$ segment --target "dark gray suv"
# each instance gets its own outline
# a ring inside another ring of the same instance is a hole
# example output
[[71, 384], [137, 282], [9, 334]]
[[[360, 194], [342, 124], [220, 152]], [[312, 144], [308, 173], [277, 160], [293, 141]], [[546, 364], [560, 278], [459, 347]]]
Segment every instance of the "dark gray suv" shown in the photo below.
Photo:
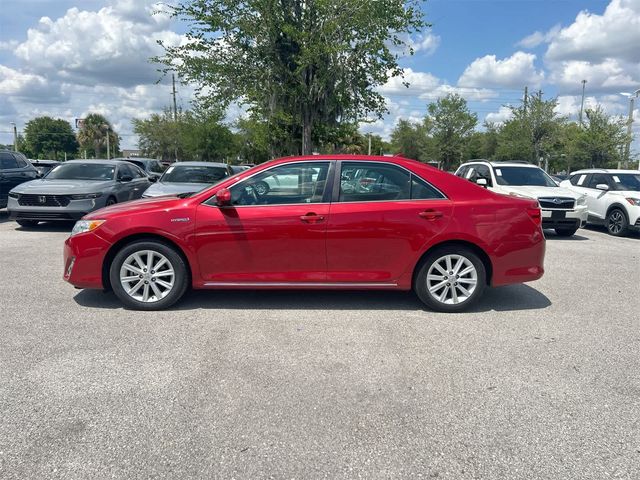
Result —
[[5, 150], [0, 150], [0, 208], [6, 208], [9, 191], [20, 184], [38, 178], [38, 173], [36, 169], [27, 159], [22, 153]]

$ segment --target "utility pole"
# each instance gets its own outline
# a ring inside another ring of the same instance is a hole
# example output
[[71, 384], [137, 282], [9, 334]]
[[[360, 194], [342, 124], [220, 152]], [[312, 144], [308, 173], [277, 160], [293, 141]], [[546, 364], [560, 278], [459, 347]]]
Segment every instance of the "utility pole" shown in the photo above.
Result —
[[630, 103], [629, 104], [629, 113], [627, 125], [627, 141], [625, 149], [625, 153], [624, 157], [627, 164], [629, 163], [630, 159], [630, 150], [632, 138], [632, 130], [633, 118], [634, 104], [635, 98], [640, 92], [638, 89], [635, 93], [629, 96]]
[[523, 104], [524, 108], [524, 112], [525, 114], [527, 113], [528, 99], [528, 86], [525, 86], [524, 91]]
[[585, 92], [585, 88], [587, 81], [588, 80], [582, 80], [582, 96], [580, 112], [579, 121], [580, 125], [584, 124], [583, 123], [583, 112], [584, 106]]
[[371, 133], [369, 133], [368, 136], [368, 154], [370, 157], [371, 153], [372, 143], [371, 137]]
[[172, 89], [173, 105], [174, 121], [177, 121], [177, 110], [176, 93], [175, 78], [175, 74], [172, 74]]
[[17, 136], [17, 128], [16, 123], [12, 122], [10, 122], [13, 128], [13, 137], [14, 141], [13, 142], [14, 151], [18, 152], [17, 141], [18, 137]]
[[106, 137], [107, 156], [107, 160], [111, 159], [110, 158], [110, 134], [109, 136], [110, 130], [109, 125], [105, 125], [107, 130]]

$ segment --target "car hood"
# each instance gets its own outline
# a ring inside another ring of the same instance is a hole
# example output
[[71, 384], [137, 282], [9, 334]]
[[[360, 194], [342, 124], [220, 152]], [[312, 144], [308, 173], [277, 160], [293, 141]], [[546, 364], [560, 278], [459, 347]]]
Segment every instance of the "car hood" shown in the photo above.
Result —
[[576, 200], [582, 196], [581, 195], [563, 187], [552, 187], [530, 186], [501, 186], [502, 191], [508, 194], [512, 193], [535, 199], [546, 197], [567, 197]]
[[169, 196], [160, 198], [144, 198], [113, 205], [96, 210], [84, 216], [83, 219], [107, 219], [114, 215], [118, 216], [122, 213], [134, 214], [135, 213], [152, 213], [160, 211], [166, 211], [174, 207], [179, 204], [184, 204], [185, 200], [174, 196]]
[[167, 195], [174, 195], [182, 193], [195, 193], [211, 186], [210, 184], [196, 183], [169, 183], [159, 182], [150, 186], [144, 193], [144, 197], [155, 197]]
[[98, 181], [76, 180], [59, 180], [55, 179], [49, 180], [45, 178], [29, 181], [21, 184], [12, 189], [13, 192], [21, 194], [45, 194], [60, 195], [79, 194], [100, 192], [112, 186], [113, 181]]

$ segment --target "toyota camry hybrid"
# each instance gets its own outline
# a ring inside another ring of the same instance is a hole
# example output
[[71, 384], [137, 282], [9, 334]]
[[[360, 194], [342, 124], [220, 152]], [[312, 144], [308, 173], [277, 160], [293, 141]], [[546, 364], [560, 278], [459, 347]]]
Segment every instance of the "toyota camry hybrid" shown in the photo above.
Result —
[[135, 201], [98, 210], [77, 221], [64, 249], [64, 279], [78, 288], [111, 289], [127, 307], [151, 311], [168, 307], [180, 299], [188, 288], [201, 289], [376, 289], [413, 290], [428, 307], [437, 311], [456, 312], [470, 307], [487, 287], [532, 281], [542, 277], [545, 241], [541, 226], [541, 210], [536, 200], [498, 194], [416, 161], [395, 157], [335, 155], [283, 158], [266, 163], [226, 179], [202, 192]]

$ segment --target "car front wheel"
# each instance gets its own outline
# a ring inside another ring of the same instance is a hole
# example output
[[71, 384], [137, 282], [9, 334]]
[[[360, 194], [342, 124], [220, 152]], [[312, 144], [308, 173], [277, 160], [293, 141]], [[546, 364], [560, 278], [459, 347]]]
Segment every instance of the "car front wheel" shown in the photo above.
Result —
[[607, 229], [610, 234], [614, 236], [621, 236], [625, 235], [628, 227], [628, 223], [627, 218], [625, 214], [620, 208], [615, 208], [611, 210], [607, 216], [606, 223]]
[[483, 262], [474, 252], [466, 247], [440, 247], [429, 253], [420, 266], [414, 282], [414, 290], [418, 297], [431, 309], [442, 312], [459, 312], [468, 308], [480, 298], [486, 285], [486, 272]]
[[16, 220], [17, 224], [25, 228], [31, 228], [36, 227], [39, 223], [39, 221], [31, 220]]
[[134, 242], [123, 247], [116, 255], [110, 267], [110, 280], [113, 291], [128, 308], [139, 310], [159, 310], [170, 307], [184, 295], [188, 285], [188, 271], [184, 259], [176, 252], [174, 248], [160, 241], [151, 240]]

